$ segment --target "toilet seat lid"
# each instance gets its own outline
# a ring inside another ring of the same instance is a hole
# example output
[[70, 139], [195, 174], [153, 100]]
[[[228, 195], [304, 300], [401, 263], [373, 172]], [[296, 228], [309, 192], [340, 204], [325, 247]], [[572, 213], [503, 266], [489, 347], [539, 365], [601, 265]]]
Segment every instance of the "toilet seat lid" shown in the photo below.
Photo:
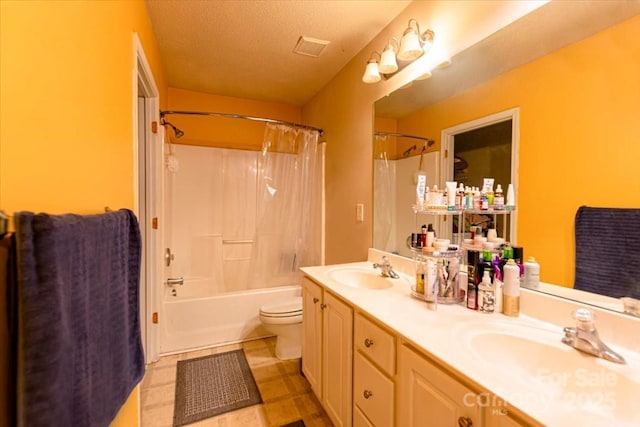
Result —
[[283, 301], [280, 301], [276, 303], [263, 306], [260, 310], [260, 314], [274, 317], [285, 317], [294, 316], [302, 314], [302, 297], [294, 297]]

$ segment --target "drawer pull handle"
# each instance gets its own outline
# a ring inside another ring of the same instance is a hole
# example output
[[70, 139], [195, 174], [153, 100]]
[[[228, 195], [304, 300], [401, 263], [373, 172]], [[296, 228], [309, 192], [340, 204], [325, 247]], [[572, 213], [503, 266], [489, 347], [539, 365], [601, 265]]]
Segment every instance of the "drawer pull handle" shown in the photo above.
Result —
[[328, 305], [323, 303], [320, 305], [321, 309], [325, 309], [327, 306]]
[[365, 399], [368, 399], [373, 396], [373, 393], [372, 392], [368, 390], [364, 390], [363, 395]]
[[318, 301], [319, 303], [319, 299], [316, 297], [313, 298], [313, 302], [315, 305]]
[[472, 427], [473, 425], [473, 423], [471, 419], [467, 417], [462, 417], [462, 416], [458, 418], [458, 426], [461, 427]]
[[367, 337], [364, 341], [364, 343], [365, 347], [369, 348], [374, 344], [373, 340], [372, 340], [368, 338]]

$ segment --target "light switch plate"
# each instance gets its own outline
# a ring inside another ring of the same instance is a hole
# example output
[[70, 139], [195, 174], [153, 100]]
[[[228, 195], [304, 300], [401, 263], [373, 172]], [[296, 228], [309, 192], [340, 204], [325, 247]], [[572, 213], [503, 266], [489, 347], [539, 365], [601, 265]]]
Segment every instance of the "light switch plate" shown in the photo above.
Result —
[[361, 203], [357, 203], [356, 206], [356, 221], [359, 222], [363, 222], [364, 220], [364, 204]]

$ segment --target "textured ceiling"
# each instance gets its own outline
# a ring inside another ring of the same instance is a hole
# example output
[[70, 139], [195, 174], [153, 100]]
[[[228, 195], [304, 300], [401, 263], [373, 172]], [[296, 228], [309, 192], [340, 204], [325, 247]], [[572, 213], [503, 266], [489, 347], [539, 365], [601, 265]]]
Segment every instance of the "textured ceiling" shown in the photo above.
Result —
[[[282, 102], [297, 105], [304, 105], [411, 2], [395, 1], [279, 0], [262, 1], [254, 0], [147, 0], [146, 5], [159, 47], [169, 86], [189, 90], [258, 100]], [[292, 53], [301, 35], [331, 42], [318, 58]]]

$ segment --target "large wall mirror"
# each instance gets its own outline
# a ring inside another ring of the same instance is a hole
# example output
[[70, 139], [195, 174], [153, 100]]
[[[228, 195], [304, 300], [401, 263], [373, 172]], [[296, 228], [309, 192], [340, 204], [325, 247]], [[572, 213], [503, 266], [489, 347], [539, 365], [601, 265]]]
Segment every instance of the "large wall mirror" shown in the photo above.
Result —
[[[525, 257], [534, 256], [540, 262], [542, 281], [554, 285], [541, 287], [543, 291], [622, 312], [622, 303], [617, 299], [573, 289], [575, 269], [575, 217], [580, 206], [630, 208], [640, 208], [640, 169], [637, 165], [640, 154], [640, 77], [640, 1], [550, 2], [470, 48], [454, 56], [449, 67], [432, 71], [432, 78], [414, 82], [375, 102], [375, 131], [412, 135], [435, 140], [428, 148], [418, 140], [400, 137], [374, 138], [374, 247], [411, 256], [403, 242], [424, 220], [416, 217], [410, 207], [415, 201], [414, 176], [422, 168], [428, 175], [428, 181], [441, 186], [465, 165], [456, 164], [476, 157], [474, 142], [459, 145], [458, 154], [467, 149], [467, 155], [450, 156], [447, 150], [448, 130], [510, 111], [517, 111], [517, 122], [494, 129], [497, 134], [481, 145], [500, 159], [511, 158], [511, 181], [516, 184], [517, 216], [512, 219], [510, 240], [524, 248]], [[507, 144], [497, 141], [499, 132], [517, 140], [507, 154]], [[446, 231], [451, 225], [438, 224]]]

